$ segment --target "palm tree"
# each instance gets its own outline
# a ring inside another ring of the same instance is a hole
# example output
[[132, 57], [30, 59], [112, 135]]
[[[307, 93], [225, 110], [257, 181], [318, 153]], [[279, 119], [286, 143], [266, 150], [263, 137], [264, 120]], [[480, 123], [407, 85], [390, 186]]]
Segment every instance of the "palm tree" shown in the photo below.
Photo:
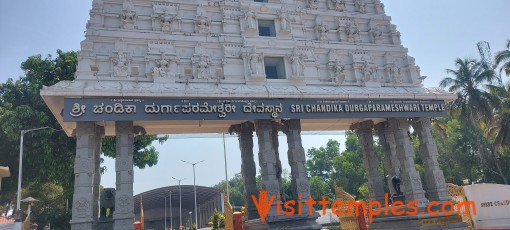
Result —
[[454, 77], [447, 77], [440, 81], [440, 87], [444, 88], [448, 87], [448, 90], [457, 94], [457, 98], [448, 104], [451, 113], [458, 116], [461, 120], [466, 122], [480, 131], [477, 140], [478, 152], [480, 160], [483, 180], [486, 181], [486, 170], [484, 170], [486, 163], [484, 155], [485, 149], [482, 142], [482, 132], [480, 127], [485, 125], [492, 114], [494, 106], [497, 102], [491, 94], [481, 89], [481, 87], [488, 83], [493, 81], [495, 77], [494, 71], [489, 68], [485, 68], [485, 66], [475, 59], [464, 59], [457, 58], [455, 61], [456, 70], [446, 69], [446, 73]]
[[491, 120], [488, 124], [487, 135], [488, 136], [493, 138], [493, 145], [496, 147], [501, 147], [506, 148], [510, 147], [510, 85], [505, 86], [489, 86], [490, 92], [500, 100]]
[[496, 53], [495, 58], [495, 62], [496, 66], [503, 64], [501, 67], [501, 71], [505, 71], [506, 75], [509, 76], [510, 76], [510, 39], [507, 39], [507, 42], [506, 46], [507, 50], [500, 51]]
[[435, 134], [436, 133], [442, 138], [440, 139], [444, 139], [447, 137], [447, 133], [449, 129], [448, 124], [447, 125], [448, 121], [447, 118], [443, 117], [438, 117], [440, 118], [433, 118], [432, 121], [432, 128]]
[[506, 178], [503, 174], [500, 168], [498, 160], [500, 156], [499, 152], [504, 149], [510, 147], [510, 85], [505, 86], [491, 86], [489, 87], [492, 94], [500, 100], [491, 120], [487, 126], [487, 136], [492, 140], [491, 149], [495, 158], [499, 173], [503, 180], [505, 184], [509, 184]]

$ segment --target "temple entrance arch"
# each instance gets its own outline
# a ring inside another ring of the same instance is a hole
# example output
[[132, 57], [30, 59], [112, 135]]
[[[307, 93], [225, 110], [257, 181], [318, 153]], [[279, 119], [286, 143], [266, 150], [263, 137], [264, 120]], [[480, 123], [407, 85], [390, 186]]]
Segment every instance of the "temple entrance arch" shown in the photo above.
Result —
[[[278, 132], [283, 132], [287, 137], [288, 150], [287, 154], [292, 176], [292, 195], [300, 194], [302, 198], [292, 197], [304, 202], [310, 194], [308, 176], [305, 165], [306, 160], [301, 138], [301, 132], [305, 126], [309, 130], [324, 130], [326, 126], [331, 130], [348, 128], [356, 131], [361, 144], [369, 182], [370, 198], [382, 202], [384, 196], [382, 180], [376, 173], [378, 160], [372, 149], [374, 131], [378, 133], [382, 145], [385, 149], [390, 170], [397, 172], [404, 182], [406, 199], [419, 201], [421, 206], [427, 204], [420, 178], [414, 166], [412, 146], [407, 134], [408, 125], [412, 123], [421, 140], [421, 156], [426, 162], [426, 182], [432, 184], [427, 189], [430, 198], [440, 201], [447, 201], [446, 187], [442, 187], [441, 177], [435, 176], [441, 173], [437, 164], [437, 148], [431, 142], [430, 119], [423, 116], [438, 116], [445, 113], [444, 104], [439, 101], [381, 101], [344, 100], [254, 99], [249, 100], [231, 99], [154, 99], [68, 98], [64, 100], [63, 122], [74, 122], [78, 144], [75, 170], [77, 178], [74, 206], [77, 212], [74, 220], [85, 215], [86, 210], [96, 210], [86, 205], [90, 202], [96, 205], [94, 194], [85, 192], [95, 188], [95, 180], [80, 180], [80, 176], [87, 178], [97, 169], [94, 164], [101, 138], [108, 128], [109, 122], [114, 122], [115, 132], [117, 139], [117, 154], [116, 163], [117, 187], [116, 204], [114, 217], [115, 225], [125, 228], [133, 217], [133, 179], [132, 146], [135, 133], [155, 133], [169, 127], [178, 127], [173, 131], [187, 128], [193, 132], [200, 130], [216, 132], [220, 126], [239, 137], [242, 161], [242, 174], [245, 181], [245, 197], [258, 196], [255, 181], [256, 169], [253, 150], [253, 135], [257, 135], [259, 149], [258, 156], [263, 183], [270, 197], [281, 195], [281, 179], [282, 167], [278, 150]], [[311, 228], [320, 228], [314, 222], [315, 216], [306, 216], [307, 210], [303, 210], [304, 215], [291, 218], [281, 218], [276, 212], [277, 208], [273, 202], [265, 227], [272, 228], [280, 226], [307, 226]], [[254, 202], [248, 199], [245, 204], [248, 215], [246, 225], [252, 229], [262, 228]], [[128, 114], [124, 108], [132, 108]], [[273, 119], [256, 119], [268, 117]], [[240, 120], [244, 117], [251, 120]], [[414, 117], [409, 119], [401, 116]], [[103, 108], [101, 113], [97, 108]], [[107, 125], [101, 127], [98, 123]]]
[[[76, 80], [60, 82], [41, 90], [41, 95], [68, 136], [76, 137], [75, 188], [71, 229], [94, 229], [98, 218], [99, 164], [102, 136], [116, 136], [117, 156], [115, 160], [116, 185], [114, 229], [131, 229], [134, 216], [133, 185], [133, 141], [135, 135], [177, 133], [224, 133], [228, 131], [239, 135], [246, 193], [253, 194], [253, 178], [255, 171], [253, 145], [259, 145], [258, 158], [264, 185], [270, 195], [279, 195], [280, 158], [286, 155], [278, 152], [277, 132], [282, 131], [287, 137], [288, 157], [291, 170], [294, 194], [310, 195], [301, 131], [354, 129], [361, 142], [368, 177], [371, 200], [381, 200], [384, 185], [373, 167], [379, 162], [372, 149], [373, 131], [377, 132], [386, 151], [388, 170], [400, 175], [406, 199], [417, 200], [421, 206], [428, 203], [424, 190], [429, 194], [429, 199], [441, 201], [448, 199], [442, 171], [437, 167], [437, 150], [431, 139], [429, 118], [446, 115], [445, 102], [454, 99], [455, 95], [436, 89], [426, 89], [421, 83], [425, 78], [400, 42], [400, 34], [385, 15], [381, 1], [345, 1], [340, 9], [313, 1], [288, 1], [284, 4], [274, 2], [270, 4], [249, 1], [119, 0], [93, 0], [86, 36], [79, 53]], [[257, 220], [251, 204], [247, 204], [249, 216], [245, 224], [250, 229], [274, 229], [286, 227], [309, 229], [319, 228], [309, 216], [278, 217], [275, 213], [276, 205], [271, 210], [265, 224]], [[406, 134], [411, 123], [421, 139], [420, 155], [425, 164], [427, 188], [422, 187], [420, 176], [413, 165], [414, 152]], [[258, 143], [253, 143], [254, 134], [258, 137]]]

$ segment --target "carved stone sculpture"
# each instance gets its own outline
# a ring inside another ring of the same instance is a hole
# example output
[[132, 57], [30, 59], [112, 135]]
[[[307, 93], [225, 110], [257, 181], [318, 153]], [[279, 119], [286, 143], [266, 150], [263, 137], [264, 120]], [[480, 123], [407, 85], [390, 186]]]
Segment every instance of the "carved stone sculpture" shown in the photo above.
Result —
[[102, 11], [103, 6], [103, 2], [101, 1], [93, 1], [92, 6], [92, 12], [100, 12], [101, 9]]
[[362, 77], [363, 82], [376, 82], [378, 81], [377, 72], [377, 68], [374, 63], [370, 60], [370, 61], [365, 58], [362, 59], [363, 62], [361, 66], [361, 71], [363, 75], [363, 79]]
[[393, 44], [400, 44], [401, 42], [401, 35], [399, 31], [397, 30], [395, 25], [390, 25], [390, 32], [392, 39]]
[[345, 0], [331, 0], [330, 4], [330, 8], [334, 10], [336, 10], [342, 12], [345, 10], [346, 10], [346, 4]]
[[291, 23], [289, 15], [286, 11], [282, 10], [279, 15], [280, 23], [282, 32], [283, 31], [289, 31], [291, 27]]
[[166, 12], [163, 14], [159, 15], [159, 19], [161, 26], [161, 31], [166, 32], [170, 32], [171, 30], [171, 25], [173, 21], [175, 18], [175, 16], [173, 15], [167, 14]]
[[393, 83], [398, 84], [402, 84], [403, 82], [403, 75], [402, 77], [403, 72], [402, 69], [394, 64], [388, 66], [388, 70], [390, 77], [394, 78], [393, 79]]
[[354, 5], [355, 3], [355, 7], [359, 10], [358, 11], [363, 14], [366, 13], [366, 4], [364, 0], [355, 0]]
[[210, 61], [208, 57], [202, 54], [203, 55], [197, 56], [199, 57], [194, 60], [194, 67], [195, 71], [194, 78], [199, 79], [208, 79], [210, 72], [209, 74]]
[[374, 0], [375, 10], [376, 8], [376, 13], [383, 14], [384, 14], [384, 4], [379, 0]]
[[262, 55], [256, 52], [256, 51], [255, 47], [249, 57], [250, 70], [251, 74], [255, 75], [259, 75], [261, 71], [259, 71], [260, 67], [261, 67], [261, 63], [263, 59]]
[[254, 13], [248, 10], [248, 11], [245, 12], [244, 16], [246, 23], [247, 28], [256, 30], [257, 26], [257, 24], [256, 17]]
[[[115, 211], [115, 188], [105, 188], [100, 194], [100, 218], [102, 219], [107, 218], [111, 219], [112, 218]], [[110, 209], [109, 216], [106, 215], [107, 211], [107, 209]]]
[[156, 62], [156, 66], [152, 69], [152, 76], [155, 77], [167, 77], [167, 69], [169, 66], [169, 62], [165, 57], [163, 53], [161, 59], [154, 61]]
[[316, 28], [318, 35], [319, 40], [323, 41], [326, 40], [327, 40], [327, 36], [329, 31], [328, 30], [324, 24], [320, 24], [316, 26]]
[[304, 60], [304, 55], [294, 50], [292, 54], [288, 57], [292, 67], [292, 72], [293, 76], [303, 76], [304, 72], [304, 63], [303, 58]]
[[120, 14], [121, 22], [121, 28], [124, 29], [129, 29], [131, 30], [135, 28], [135, 25], [137, 17], [136, 10], [135, 12], [134, 6], [131, 1], [126, 1], [124, 4], [124, 8], [121, 12]]
[[358, 27], [355, 22], [350, 21], [352, 20], [347, 20], [345, 28], [345, 31], [347, 35], [349, 43], [350, 42], [359, 42], [360, 40], [360, 35]]
[[371, 38], [372, 42], [377, 44], [381, 43], [382, 39], [382, 32], [379, 26], [372, 21], [370, 21], [369, 26], [369, 31], [368, 31]]
[[331, 73], [332, 71], [331, 77], [331, 81], [339, 85], [343, 83], [345, 80], [345, 67], [346, 66], [342, 65], [341, 61], [337, 61], [337, 62], [331, 65], [330, 64]]
[[210, 22], [207, 18], [207, 17], [201, 15], [197, 15], [195, 19], [195, 31], [198, 33], [209, 33], [210, 26]]
[[317, 9], [318, 7], [318, 0], [309, 0], [309, 7], [313, 9]]
[[122, 51], [118, 52], [116, 56], [112, 58], [112, 62], [114, 66], [113, 69], [113, 73], [114, 77], [127, 77], [129, 74], [129, 70], [128, 66], [129, 66], [131, 60], [127, 53], [126, 53]]

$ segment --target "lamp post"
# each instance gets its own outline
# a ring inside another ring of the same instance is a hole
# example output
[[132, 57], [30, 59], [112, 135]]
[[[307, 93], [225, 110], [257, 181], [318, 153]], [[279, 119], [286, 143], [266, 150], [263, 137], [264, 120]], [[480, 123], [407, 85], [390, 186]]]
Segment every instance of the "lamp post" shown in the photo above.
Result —
[[227, 200], [228, 202], [229, 200], [229, 185], [227, 169], [227, 160], [226, 149], [225, 138], [225, 134], [223, 133], [222, 132], [223, 142], [224, 157], [225, 165], [224, 163], [225, 169], [226, 186]]
[[31, 206], [33, 202], [35, 202], [40, 201], [31, 197], [28, 197], [20, 201], [24, 202], [28, 202], [28, 208], [27, 215], [30, 216], [31, 212]]
[[165, 216], [164, 221], [165, 225], [164, 223], [165, 228], [163, 229], [167, 230], [167, 213], [166, 204], [166, 200], [167, 196], [159, 196], [162, 197], [165, 199], [164, 212], [165, 213], [164, 216]]
[[182, 180], [185, 180], [185, 178], [181, 179], [178, 179], [174, 177], [171, 177], [174, 179], [178, 181], [179, 185], [179, 219], [180, 217], [179, 225], [179, 229], [182, 225], [182, 202], [181, 197], [182, 199], [181, 190], [181, 185], [180, 185]]
[[20, 204], [21, 202], [21, 190], [22, 172], [23, 152], [23, 146], [24, 134], [34, 131], [45, 129], [53, 129], [50, 127], [45, 126], [47, 127], [42, 127], [33, 129], [23, 130], [20, 131], [21, 135], [20, 136], [20, 145], [19, 164], [18, 180], [17, 195], [17, 204], [16, 211], [17, 213], [16, 218], [16, 222], [21, 222]]
[[190, 229], [192, 229], [192, 223], [193, 225], [192, 216], [192, 211], [189, 212], [189, 216], [190, 220], [189, 218], [190, 222]]
[[182, 162], [190, 164], [193, 166], [193, 170], [194, 184], [194, 195], [195, 211], [195, 222], [196, 224], [198, 220], [197, 213], [197, 207], [196, 194], [197, 196], [196, 192], [195, 171], [195, 165], [205, 161], [206, 160], [197, 161], [199, 162], [192, 163], [182, 160], [181, 160]]
[[202, 223], [202, 214], [200, 205], [198, 205], [198, 209], [200, 213], [199, 218], [199, 219], [196, 225], [197, 229], [199, 229]]
[[172, 208], [172, 193], [170, 189], [169, 191], [169, 207], [171, 220], [170, 221], [170, 229], [173, 229], [173, 223]]

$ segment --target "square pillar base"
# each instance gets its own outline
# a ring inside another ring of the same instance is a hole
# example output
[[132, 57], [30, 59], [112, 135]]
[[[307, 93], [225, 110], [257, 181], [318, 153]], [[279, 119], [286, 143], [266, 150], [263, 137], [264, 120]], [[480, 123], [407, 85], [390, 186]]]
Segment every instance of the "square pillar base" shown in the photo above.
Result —
[[392, 202], [399, 201], [403, 203], [405, 203], [405, 195], [401, 194], [395, 194], [391, 196], [391, 200]]
[[311, 217], [307, 215], [299, 216], [300, 215], [286, 216], [283, 215], [279, 216], [269, 216], [266, 218], [266, 222], [262, 223], [260, 219], [250, 220], [243, 222], [244, 228], [246, 230], [278, 230], [282, 229], [305, 230], [310, 230], [321, 229], [322, 225], [318, 224], [315, 222], [319, 215], [317, 213], [313, 213], [315, 214]]
[[134, 222], [133, 218], [127, 218], [125, 219], [115, 219], [114, 222], [113, 227], [114, 225], [113, 230], [134, 230], [134, 227], [133, 222]]
[[[392, 215], [386, 216], [374, 217], [373, 223], [369, 224], [369, 229], [374, 230], [393, 230], [416, 229], [423, 230], [456, 229], [461, 230], [465, 229], [469, 229], [466, 223], [462, 222], [462, 218], [457, 215], [451, 215], [447, 216], [440, 213], [440, 214], [433, 216], [429, 214], [407, 215], [396, 216]], [[419, 209], [419, 213], [423, 213], [422, 209]]]
[[71, 230], [85, 230], [96, 229], [92, 226], [94, 226], [95, 222], [75, 222], [71, 221]]
[[114, 223], [113, 219], [101, 219], [97, 222], [95, 230], [110, 230], [114, 228]]

